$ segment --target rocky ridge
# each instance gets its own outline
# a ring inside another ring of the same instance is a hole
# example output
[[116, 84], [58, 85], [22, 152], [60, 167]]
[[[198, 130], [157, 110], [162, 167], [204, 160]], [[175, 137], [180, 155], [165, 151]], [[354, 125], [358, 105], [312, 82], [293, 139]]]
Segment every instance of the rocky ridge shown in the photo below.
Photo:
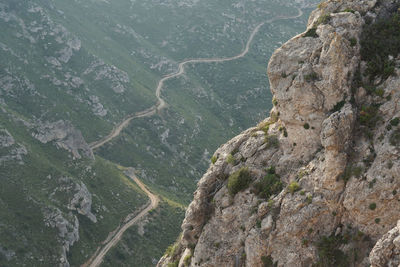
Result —
[[395, 15], [400, 5], [399, 1], [338, 1], [330, 0], [323, 3], [311, 14], [306, 32], [294, 37], [275, 52], [268, 66], [268, 73], [275, 104], [269, 117], [256, 127], [247, 130], [220, 147], [214, 154], [211, 165], [199, 183], [182, 225], [183, 232], [176, 244], [170, 247], [157, 266], [247, 266], [386, 266], [399, 266], [399, 237], [400, 201], [398, 192], [400, 187], [400, 139], [399, 128], [400, 75], [398, 55], [387, 55], [393, 63], [392, 75], [375, 77], [371, 80], [365, 74], [369, 66], [361, 56], [363, 32], [366, 26]]

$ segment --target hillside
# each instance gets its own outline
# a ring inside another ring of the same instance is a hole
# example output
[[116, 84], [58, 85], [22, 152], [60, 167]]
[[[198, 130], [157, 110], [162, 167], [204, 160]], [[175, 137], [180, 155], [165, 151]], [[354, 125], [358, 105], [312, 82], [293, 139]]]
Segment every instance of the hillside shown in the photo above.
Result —
[[[87, 261], [121, 226], [148, 206], [149, 200], [146, 195], [125, 173], [128, 167], [134, 168], [135, 173], [149, 189], [160, 197], [161, 203], [147, 218], [126, 232], [127, 238], [106, 258], [105, 265], [118, 261], [120, 265], [153, 266], [165, 249], [179, 235], [179, 223], [184, 217], [184, 206], [189, 203], [197, 181], [209, 164], [212, 152], [221, 144], [242, 130], [259, 121], [272, 106], [265, 71], [266, 61], [277, 47], [291, 36], [303, 30], [314, 1], [207, 1], [185, 0], [151, 1], [119, 0], [64, 1], [60, 0], [2, 0], [0, 4], [0, 157], [0, 266], [79, 266]], [[149, 109], [157, 104], [156, 87], [161, 78], [177, 71], [180, 63], [188, 59], [234, 57], [244, 50], [252, 31], [261, 25], [246, 54], [236, 60], [203, 64], [191, 63], [186, 65], [184, 74], [165, 83], [161, 93], [167, 104], [166, 109], [155, 111], [153, 116], [132, 120], [114, 139], [93, 150], [93, 143], [102, 139], [126, 118]]]
[[399, 1], [341, 1], [329, 0], [321, 3], [311, 14], [306, 31], [294, 37], [275, 51], [269, 63], [268, 71], [274, 107], [267, 118], [255, 127], [246, 130], [218, 148], [213, 157], [213, 162], [199, 182], [182, 224], [183, 232], [175, 244], [171, 245], [157, 266], [371, 266], [375, 267], [396, 266], [400, 265], [400, 207], [399, 203], [400, 177], [400, 111], [398, 105], [400, 98], [400, 24]]

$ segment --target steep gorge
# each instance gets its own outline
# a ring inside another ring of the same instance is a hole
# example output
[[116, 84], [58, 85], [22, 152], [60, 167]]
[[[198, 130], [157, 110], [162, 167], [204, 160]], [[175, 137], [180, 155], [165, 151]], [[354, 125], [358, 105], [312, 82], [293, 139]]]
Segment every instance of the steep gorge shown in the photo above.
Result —
[[389, 46], [397, 37], [388, 26], [386, 39], [372, 35], [371, 29], [383, 21], [392, 21], [398, 26], [399, 1], [356, 0], [350, 1], [330, 0], [322, 3], [310, 16], [306, 32], [294, 37], [275, 52], [269, 63], [268, 70], [274, 106], [269, 117], [253, 128], [247, 130], [220, 147], [214, 154], [211, 165], [200, 181], [182, 225], [183, 234], [159, 262], [158, 266], [383, 266], [398, 266], [400, 262], [400, 201], [398, 192], [400, 188], [400, 110], [398, 106], [400, 99], [400, 58], [396, 52], [380, 53], [378, 59], [365, 52], [366, 46], [387, 42]]

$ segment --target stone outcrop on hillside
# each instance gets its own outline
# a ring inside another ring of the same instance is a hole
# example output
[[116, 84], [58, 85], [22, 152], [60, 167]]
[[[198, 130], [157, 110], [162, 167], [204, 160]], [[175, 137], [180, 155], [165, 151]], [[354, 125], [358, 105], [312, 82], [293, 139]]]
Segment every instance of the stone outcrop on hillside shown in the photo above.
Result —
[[32, 133], [32, 136], [44, 144], [54, 141], [58, 147], [62, 148], [72, 153], [73, 157], [80, 159], [81, 157], [79, 151], [81, 151], [85, 157], [93, 159], [95, 158], [91, 149], [84, 139], [81, 131], [76, 129], [71, 123], [67, 121], [60, 120], [53, 123], [43, 123], [37, 128], [35, 133]]
[[[158, 266], [168, 266], [171, 262], [183, 266], [287, 266], [377, 266], [397, 266], [399, 262], [399, 236], [398, 221], [400, 217], [400, 151], [400, 132], [398, 123], [400, 95], [400, 69], [385, 81], [375, 81], [381, 88], [380, 94], [371, 94], [362, 86], [355, 86], [353, 82], [366, 63], [361, 60], [360, 49], [360, 39], [365, 21], [371, 21], [388, 16], [397, 10], [398, 1], [330, 1], [323, 2], [310, 16], [307, 31], [291, 39], [274, 53], [268, 67], [268, 73], [274, 98], [274, 107], [271, 116], [257, 126], [247, 130], [220, 147], [214, 154], [214, 162], [199, 182], [193, 201], [188, 208], [182, 226], [183, 234], [172, 249], [159, 261]], [[232, 193], [234, 177], [242, 174], [251, 180], [243, 182], [240, 189]], [[267, 182], [269, 193], [260, 193]]]

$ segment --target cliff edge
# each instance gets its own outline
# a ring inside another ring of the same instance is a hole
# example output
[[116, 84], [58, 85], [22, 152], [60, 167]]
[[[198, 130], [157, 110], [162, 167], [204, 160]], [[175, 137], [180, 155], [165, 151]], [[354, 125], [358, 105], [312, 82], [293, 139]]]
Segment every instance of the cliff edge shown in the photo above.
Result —
[[199, 183], [182, 225], [183, 233], [176, 243], [170, 247], [157, 266], [400, 266], [400, 155], [400, 43], [400, 1], [355, 0], [351, 1], [330, 0], [322, 3], [310, 16], [306, 32], [292, 38], [272, 55], [268, 68], [274, 107], [268, 118], [255, 127], [247, 130], [220, 147], [214, 154], [211, 165]]

